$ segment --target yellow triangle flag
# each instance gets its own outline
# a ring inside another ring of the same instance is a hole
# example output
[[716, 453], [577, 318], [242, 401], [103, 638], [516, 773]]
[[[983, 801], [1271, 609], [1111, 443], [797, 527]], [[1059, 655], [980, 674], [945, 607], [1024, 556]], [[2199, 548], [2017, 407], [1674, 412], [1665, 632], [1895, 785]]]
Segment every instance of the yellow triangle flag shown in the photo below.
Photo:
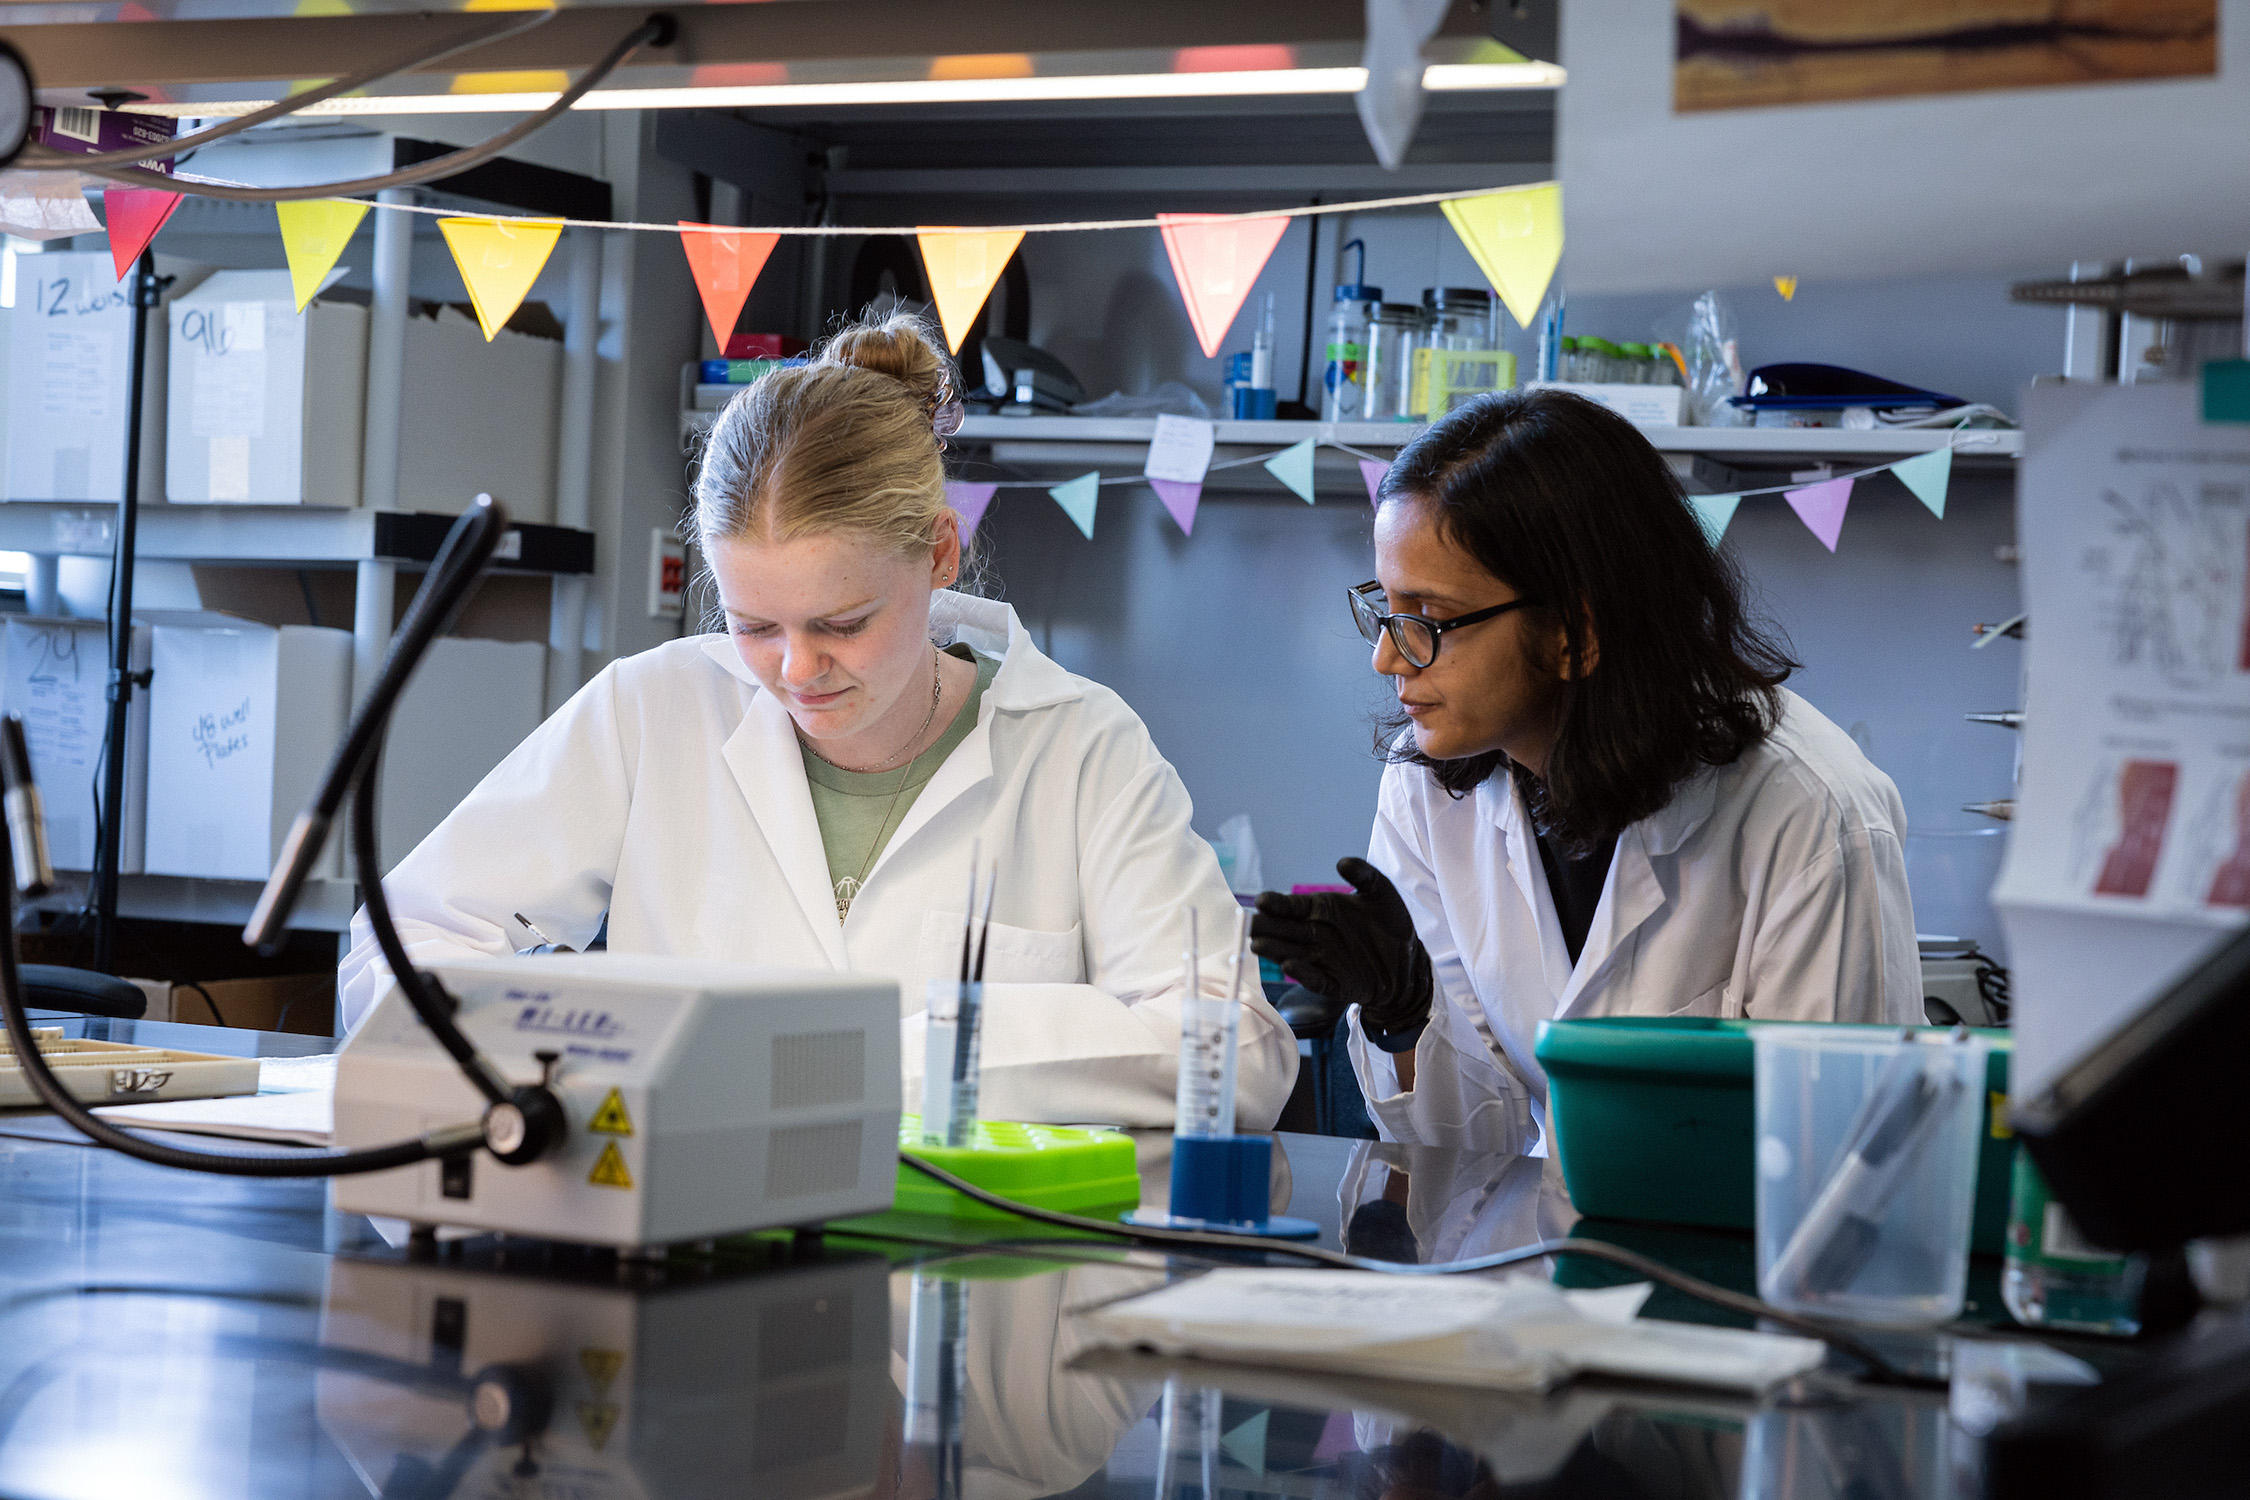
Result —
[[930, 288], [951, 353], [958, 353], [991, 291], [1023, 237], [1022, 231], [985, 231], [926, 226], [918, 231], [917, 238]]
[[439, 226], [450, 247], [487, 341], [492, 340], [521, 304], [558, 242], [564, 225], [559, 221], [450, 217], [439, 220]]
[[1519, 325], [1531, 327], [1561, 256], [1563, 237], [1561, 185], [1551, 183], [1443, 202], [1442, 210]]
[[302, 313], [369, 210], [366, 203], [338, 200], [309, 200], [277, 203], [276, 208], [298, 312]]
[[1794, 276], [1774, 276], [1773, 281], [1777, 292], [1784, 301], [1792, 301], [1798, 286], [1798, 278]]

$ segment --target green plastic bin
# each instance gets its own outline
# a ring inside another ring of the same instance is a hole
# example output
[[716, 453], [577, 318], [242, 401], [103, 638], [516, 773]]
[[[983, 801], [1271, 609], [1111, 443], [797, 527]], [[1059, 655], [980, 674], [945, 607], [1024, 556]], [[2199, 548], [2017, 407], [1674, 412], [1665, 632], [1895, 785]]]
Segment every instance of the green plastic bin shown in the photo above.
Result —
[[[1138, 1206], [1140, 1187], [1134, 1143], [1129, 1136], [1106, 1130], [979, 1120], [974, 1146], [956, 1149], [922, 1143], [919, 1115], [903, 1114], [900, 1126], [900, 1148], [993, 1193], [1048, 1210], [1077, 1213]], [[1022, 1224], [1022, 1219], [969, 1198], [903, 1165], [898, 1168], [895, 1212]]]
[[[1534, 1051], [1549, 1080], [1550, 1139], [1575, 1208], [1591, 1217], [1748, 1230], [1754, 1228], [1754, 1062], [1748, 1022], [1702, 1018], [1608, 1017], [1542, 1022]], [[2005, 1122], [2011, 1040], [2007, 1030], [1978, 1030], [1990, 1047], [1972, 1250], [1997, 1256], [2003, 1252], [2015, 1141]]]

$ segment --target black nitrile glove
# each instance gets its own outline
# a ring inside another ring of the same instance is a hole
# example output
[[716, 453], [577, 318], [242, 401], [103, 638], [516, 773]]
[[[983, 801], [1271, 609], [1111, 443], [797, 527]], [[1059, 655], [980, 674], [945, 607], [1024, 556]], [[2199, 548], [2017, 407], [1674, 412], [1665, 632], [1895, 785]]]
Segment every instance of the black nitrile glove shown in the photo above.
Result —
[[1353, 894], [1327, 893], [1297, 896], [1265, 891], [1259, 896], [1250, 929], [1253, 951], [1280, 964], [1288, 977], [1312, 991], [1344, 1003], [1361, 1005], [1363, 1025], [1371, 1037], [1380, 1033], [1408, 1044], [1428, 1019], [1433, 989], [1432, 965], [1401, 897], [1387, 877], [1364, 860], [1348, 857], [1338, 861], [1337, 871], [1353, 888]]

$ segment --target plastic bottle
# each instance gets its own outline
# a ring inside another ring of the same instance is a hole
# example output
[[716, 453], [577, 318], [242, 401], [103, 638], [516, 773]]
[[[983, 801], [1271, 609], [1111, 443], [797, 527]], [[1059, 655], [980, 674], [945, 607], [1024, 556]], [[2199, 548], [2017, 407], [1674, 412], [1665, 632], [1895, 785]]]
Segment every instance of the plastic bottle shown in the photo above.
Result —
[[1379, 303], [1370, 319], [1364, 343], [1366, 363], [1363, 415], [1366, 420], [1400, 420], [1406, 418], [1412, 352], [1420, 330], [1420, 309], [1413, 304]]
[[1327, 421], [1360, 420], [1365, 413], [1365, 339], [1367, 326], [1381, 302], [1382, 288], [1365, 284], [1365, 248], [1363, 240], [1353, 239], [1343, 245], [1344, 252], [1356, 254], [1355, 274], [1351, 280], [1334, 286], [1326, 343], [1326, 365], [1322, 386], [1322, 418]]
[[1232, 415], [1238, 420], [1272, 420], [1276, 413], [1276, 393], [1274, 387], [1275, 313], [1275, 296], [1270, 292], [1266, 297], [1259, 326], [1253, 336], [1248, 385], [1238, 390]]
[[1652, 384], [1654, 376], [1651, 351], [1646, 344], [1630, 342], [1620, 346], [1626, 362], [1620, 377], [1625, 383], [1640, 384]]
[[2027, 1326], [2129, 1336], [2140, 1331], [2139, 1300], [2146, 1273], [2146, 1257], [2116, 1253], [2087, 1243], [2060, 1203], [2055, 1202], [2029, 1154], [2018, 1149], [2013, 1170], [2010, 1220], [2006, 1235], [2002, 1287], [2003, 1302], [2016, 1321]]

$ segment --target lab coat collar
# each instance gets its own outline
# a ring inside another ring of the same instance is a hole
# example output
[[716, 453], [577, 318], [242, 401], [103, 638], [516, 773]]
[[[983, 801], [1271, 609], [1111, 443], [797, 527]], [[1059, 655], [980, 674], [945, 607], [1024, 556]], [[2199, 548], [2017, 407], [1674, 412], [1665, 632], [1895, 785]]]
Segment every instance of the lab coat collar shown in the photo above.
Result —
[[[983, 700], [998, 711], [1024, 711], [1082, 698], [1086, 684], [1038, 651], [1014, 609], [1003, 601], [983, 599], [943, 589], [933, 594], [930, 620], [932, 637], [939, 645], [966, 644], [983, 655], [1000, 657], [1001, 665]], [[720, 631], [703, 637], [702, 652], [723, 670], [764, 697], [756, 677], [744, 663], [728, 632]]]

